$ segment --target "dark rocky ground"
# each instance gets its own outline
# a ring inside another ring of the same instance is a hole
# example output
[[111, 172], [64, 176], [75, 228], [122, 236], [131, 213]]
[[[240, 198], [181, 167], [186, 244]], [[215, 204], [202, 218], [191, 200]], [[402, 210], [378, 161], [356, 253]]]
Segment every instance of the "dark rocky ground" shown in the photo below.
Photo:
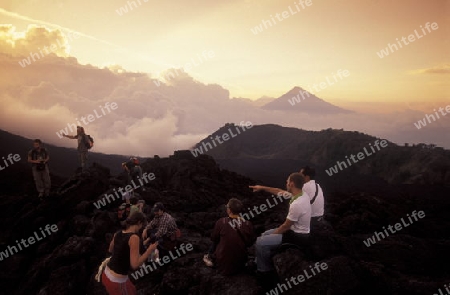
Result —
[[[300, 273], [316, 262], [325, 262], [329, 268], [282, 294], [433, 294], [450, 281], [450, 215], [450, 203], [448, 187], [398, 187], [392, 195], [376, 195], [369, 192], [342, 192], [330, 191], [326, 198], [326, 217], [331, 226], [317, 230], [313, 236], [310, 250], [289, 249], [273, 257], [282, 282]], [[119, 227], [116, 211], [120, 200], [99, 210], [92, 204], [110, 189], [123, 186], [123, 177], [112, 177], [107, 169], [94, 164], [89, 171], [89, 176], [77, 174], [68, 179], [53, 178], [55, 193], [40, 204], [35, 198], [29, 169], [20, 172], [21, 187], [16, 190], [3, 183], [0, 201], [2, 212], [0, 219], [0, 252], [16, 240], [29, 237], [40, 227], [57, 223], [58, 231], [41, 241], [0, 262], [0, 294], [106, 294], [101, 284], [93, 280], [99, 263], [107, 256], [107, 248], [112, 235]], [[225, 214], [223, 206], [230, 197], [238, 197], [249, 207], [265, 203], [269, 194], [253, 194], [247, 186], [255, 183], [251, 179], [220, 169], [212, 158], [204, 155], [194, 158], [189, 152], [179, 152], [169, 158], [154, 158], [142, 164], [145, 172], [154, 172], [156, 179], [150, 182], [142, 196], [149, 205], [161, 200], [176, 219], [183, 234], [180, 242], [193, 244], [194, 250], [134, 282], [140, 294], [264, 294], [252, 271], [231, 277], [224, 277], [203, 265], [202, 257], [209, 247], [209, 236], [216, 220]], [[387, 225], [393, 225], [414, 210], [424, 210], [426, 217], [370, 247], [364, 246], [363, 241]], [[281, 224], [286, 216], [287, 202], [251, 219], [258, 233]]]

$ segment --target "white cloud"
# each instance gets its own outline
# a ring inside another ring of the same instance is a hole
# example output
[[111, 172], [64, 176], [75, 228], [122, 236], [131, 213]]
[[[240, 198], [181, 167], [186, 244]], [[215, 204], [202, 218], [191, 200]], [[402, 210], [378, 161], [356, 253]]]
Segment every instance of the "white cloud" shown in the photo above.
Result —
[[[187, 149], [228, 122], [235, 123], [250, 121], [253, 125], [271, 123], [312, 130], [331, 128], [361, 131], [400, 143], [407, 142], [432, 141], [450, 148], [450, 139], [443, 137], [450, 115], [426, 127], [425, 131], [418, 131], [413, 124], [424, 117], [423, 113], [411, 110], [392, 114], [356, 114], [325, 116], [265, 110], [242, 99], [230, 99], [228, 90], [217, 84], [206, 85], [181, 72], [172, 79], [158, 86], [148, 74], [126, 72], [119, 66], [114, 65], [101, 69], [88, 65], [80, 65], [75, 58], [69, 57], [48, 56], [23, 69], [17, 62], [37, 46], [45, 46], [62, 37], [61, 32], [30, 28], [22, 34], [15, 32], [11, 26], [0, 26], [0, 102], [0, 120], [1, 128], [14, 133], [32, 138], [40, 138], [47, 142], [61, 146], [74, 147], [74, 141], [58, 138], [56, 132], [79, 119], [101, 109], [107, 102], [117, 102], [117, 109], [84, 126], [86, 131], [95, 138], [95, 151], [128, 155], [152, 156], [156, 154], [166, 156], [178, 149]], [[18, 51], [12, 50], [16, 43], [19, 47]]]

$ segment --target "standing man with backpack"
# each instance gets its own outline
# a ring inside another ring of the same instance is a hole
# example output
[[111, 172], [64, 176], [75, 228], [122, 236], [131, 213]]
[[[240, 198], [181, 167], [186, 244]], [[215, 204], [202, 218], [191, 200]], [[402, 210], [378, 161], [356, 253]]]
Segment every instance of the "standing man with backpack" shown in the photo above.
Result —
[[[129, 161], [125, 162], [122, 163], [122, 168], [127, 171], [128, 176], [127, 183], [128, 184], [132, 184], [134, 181], [134, 185], [139, 184], [138, 179], [142, 179], [143, 174], [142, 173], [142, 169], [139, 162], [139, 159], [135, 157], [131, 157]], [[142, 187], [142, 190], [145, 191], [145, 187]]]
[[87, 165], [87, 156], [88, 150], [92, 148], [93, 144], [93, 140], [90, 136], [85, 134], [84, 128], [80, 126], [77, 126], [77, 135], [71, 136], [73, 135], [69, 135], [63, 134], [63, 136], [68, 138], [71, 139], [77, 139], [78, 143], [78, 147], [77, 148], [78, 151], [81, 164], [82, 171], [86, 171]]
[[47, 150], [41, 146], [43, 142], [39, 139], [35, 139], [33, 142], [33, 149], [28, 152], [28, 162], [32, 164], [32, 170], [33, 176], [39, 196], [38, 196], [41, 201], [44, 196], [48, 197], [50, 192], [51, 184], [48, 165], [49, 157]]

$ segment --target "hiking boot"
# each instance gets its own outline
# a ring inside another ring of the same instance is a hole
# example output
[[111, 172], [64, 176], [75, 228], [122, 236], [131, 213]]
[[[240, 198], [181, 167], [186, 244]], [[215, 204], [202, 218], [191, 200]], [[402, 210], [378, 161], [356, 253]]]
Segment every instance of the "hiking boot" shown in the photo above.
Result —
[[210, 257], [209, 258], [209, 254], [205, 254], [203, 258], [203, 260], [206, 266], [211, 267], [215, 266], [214, 265], [214, 264]]

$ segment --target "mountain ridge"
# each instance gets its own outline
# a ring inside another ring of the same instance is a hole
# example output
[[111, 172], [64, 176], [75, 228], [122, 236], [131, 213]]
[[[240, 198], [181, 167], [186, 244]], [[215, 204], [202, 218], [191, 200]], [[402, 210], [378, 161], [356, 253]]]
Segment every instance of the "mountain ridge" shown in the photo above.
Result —
[[[73, 148], [60, 147], [52, 144], [46, 144], [44, 141], [43, 146], [48, 150], [50, 158], [49, 164], [50, 172], [53, 174], [61, 176], [68, 176], [80, 166], [77, 149]], [[33, 148], [32, 143], [33, 139], [28, 138], [5, 131], [0, 129], [0, 142], [7, 142], [7, 146], [4, 145], [0, 146], [0, 155], [5, 156], [11, 153], [20, 155], [21, 159], [18, 163], [29, 166], [31, 172], [31, 167], [27, 161], [27, 152]], [[128, 157], [121, 155], [107, 154], [95, 152], [95, 147], [88, 152], [88, 162], [91, 163], [95, 162], [100, 163], [111, 170], [115, 174], [119, 173], [123, 170], [120, 164], [128, 159]], [[8, 166], [4, 172], [8, 171], [9, 167]], [[74, 147], [77, 141], [73, 141]]]
[[[343, 162], [348, 166], [335, 173], [342, 174], [348, 173], [377, 176], [391, 183], [440, 184], [450, 185], [450, 151], [430, 145], [422, 144], [407, 146], [400, 146], [386, 140], [386, 148], [375, 149], [374, 145], [383, 141], [383, 139], [356, 131], [350, 131], [338, 130], [329, 128], [319, 131], [311, 131], [290, 127], [285, 127], [274, 124], [264, 124], [255, 126], [238, 136], [205, 152], [222, 164], [226, 163], [227, 168], [242, 174], [243, 170], [234, 170], [230, 165], [231, 161], [236, 161], [252, 160], [255, 166], [258, 160], [290, 160], [307, 163], [316, 167], [317, 173], [326, 176], [324, 171]], [[229, 128], [236, 125], [226, 124], [214, 133], [195, 145], [193, 149], [197, 148], [207, 142], [210, 137], [220, 136]], [[363, 160], [356, 162], [349, 162], [351, 157], [367, 152]], [[258, 178], [244, 173], [243, 174], [253, 178]]]

